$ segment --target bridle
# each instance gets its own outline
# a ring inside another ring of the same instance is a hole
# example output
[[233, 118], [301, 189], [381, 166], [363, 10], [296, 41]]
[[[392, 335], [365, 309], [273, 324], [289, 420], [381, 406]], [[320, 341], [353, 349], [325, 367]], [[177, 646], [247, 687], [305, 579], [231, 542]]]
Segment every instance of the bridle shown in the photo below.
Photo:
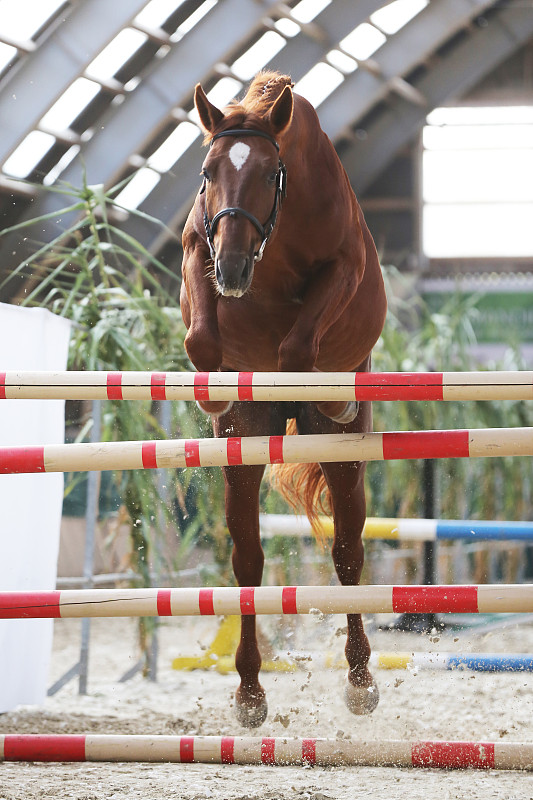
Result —
[[[258, 250], [254, 255], [254, 261], [258, 263], [262, 258], [265, 247], [274, 229], [278, 213], [283, 199], [286, 195], [286, 186], [287, 172], [284, 164], [279, 157], [274, 201], [271, 214], [263, 225], [255, 216], [246, 210], [239, 207], [227, 207], [216, 213], [210, 221], [208, 212], [206, 195], [204, 218], [204, 225], [211, 258], [215, 259], [216, 253], [214, 243], [214, 237], [217, 225], [221, 218], [227, 215], [231, 217], [243, 216], [251, 222], [258, 232], [261, 238], [261, 244]], [[230, 136], [235, 137], [243, 137], [254, 136], [263, 138], [269, 141], [279, 153], [279, 146], [275, 139], [263, 131], [252, 129], [228, 129], [217, 134], [211, 139], [210, 146], [219, 138]], [[206, 190], [206, 176], [203, 181], [199, 194], [203, 194]]]

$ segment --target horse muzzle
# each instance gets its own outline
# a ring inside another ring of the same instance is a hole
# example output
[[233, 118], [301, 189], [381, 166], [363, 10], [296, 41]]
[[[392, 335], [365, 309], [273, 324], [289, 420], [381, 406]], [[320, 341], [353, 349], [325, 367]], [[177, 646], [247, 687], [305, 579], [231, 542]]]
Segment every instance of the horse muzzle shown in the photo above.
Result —
[[246, 292], [250, 286], [253, 276], [253, 259], [248, 256], [242, 254], [215, 258], [215, 275], [218, 288], [221, 294], [226, 297], [242, 297]]

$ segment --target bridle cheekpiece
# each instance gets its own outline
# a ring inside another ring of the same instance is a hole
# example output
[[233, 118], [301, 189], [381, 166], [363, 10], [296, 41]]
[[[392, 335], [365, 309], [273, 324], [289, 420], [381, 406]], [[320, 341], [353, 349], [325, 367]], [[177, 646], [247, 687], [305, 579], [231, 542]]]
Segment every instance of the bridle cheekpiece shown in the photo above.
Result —
[[[271, 214], [263, 225], [253, 214], [239, 207], [231, 207], [225, 208], [215, 214], [210, 221], [207, 206], [207, 198], [205, 203], [204, 220], [207, 241], [212, 259], [215, 259], [216, 253], [214, 245], [214, 237], [217, 225], [221, 218], [227, 215], [234, 217], [240, 215], [249, 220], [258, 232], [261, 238], [261, 243], [259, 249], [254, 255], [254, 262], [262, 260], [264, 250], [273, 231], [276, 223], [278, 213], [283, 199], [286, 195], [287, 170], [283, 162], [279, 157], [274, 201]], [[274, 146], [279, 154], [279, 146], [276, 140], [265, 132], [254, 129], [229, 129], [214, 135], [210, 143], [210, 147], [218, 139], [224, 137], [245, 137], [252, 136], [264, 138]], [[199, 194], [203, 194], [206, 190], [206, 179], [205, 176]]]

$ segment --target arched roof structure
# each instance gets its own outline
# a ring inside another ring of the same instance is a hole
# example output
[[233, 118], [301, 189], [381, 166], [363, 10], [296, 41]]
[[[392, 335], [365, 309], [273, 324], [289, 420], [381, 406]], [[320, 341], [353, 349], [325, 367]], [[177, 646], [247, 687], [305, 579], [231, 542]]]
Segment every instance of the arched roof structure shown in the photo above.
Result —
[[[323, 127], [335, 144], [357, 193], [362, 196], [417, 134], [430, 110], [467, 93], [502, 63], [533, 41], [533, 9], [529, 3], [487, 0], [305, 0], [107, 0], [40, 0], [40, 17], [25, 21], [17, 38], [8, 24], [9, 5], [22, 0], [0, 0], [0, 211], [3, 228], [15, 221], [55, 211], [65, 205], [63, 198], [38, 186], [63, 181], [80, 187], [84, 171], [88, 182], [109, 187], [137, 171], [123, 199], [167, 224], [168, 232], [136, 217], [124, 218], [120, 224], [153, 252], [179, 262], [179, 233], [198, 186], [202, 153], [201, 138], [195, 119], [192, 97], [195, 83], [200, 81], [220, 106], [239, 94], [256, 71], [266, 66], [292, 75], [297, 88], [316, 104]], [[3, 271], [13, 267], [26, 254], [21, 236], [10, 235], [2, 246]], [[58, 219], [39, 227], [40, 239], [51, 239], [64, 221]]]

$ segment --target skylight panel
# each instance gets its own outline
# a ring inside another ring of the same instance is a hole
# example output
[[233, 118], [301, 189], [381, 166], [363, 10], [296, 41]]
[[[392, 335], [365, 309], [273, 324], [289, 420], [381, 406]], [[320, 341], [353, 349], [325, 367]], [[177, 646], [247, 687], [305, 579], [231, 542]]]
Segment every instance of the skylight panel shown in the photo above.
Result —
[[146, 34], [131, 28], [126, 28], [120, 32], [88, 66], [86, 72], [93, 78], [104, 81], [114, 76], [124, 64], [147, 40]]
[[219, 108], [226, 106], [239, 92], [242, 88], [242, 83], [230, 77], [224, 77], [216, 83], [213, 87], [207, 94], [208, 99]]
[[286, 45], [286, 40], [279, 34], [273, 31], [267, 31], [261, 38], [231, 65], [231, 69], [237, 76], [243, 80], [249, 80]]
[[172, 41], [178, 40], [195, 27], [212, 8], [217, 4], [218, 0], [205, 0], [205, 2], [183, 22], [172, 36]]
[[190, 122], [183, 122], [175, 128], [171, 134], [149, 158], [147, 162], [148, 166], [160, 172], [164, 173], [170, 169], [200, 135], [200, 131], [198, 127]]
[[31, 131], [6, 161], [3, 167], [3, 171], [10, 176], [17, 178], [23, 178], [27, 177], [55, 143], [56, 139], [52, 135], [39, 131]]
[[135, 22], [142, 26], [149, 28], [156, 28], [161, 26], [185, 0], [151, 0], [139, 13], [135, 18]]
[[384, 32], [388, 35], [395, 34], [428, 5], [429, 0], [396, 0], [375, 12], [370, 16], [370, 20]]
[[300, 26], [292, 20], [286, 17], [282, 17], [276, 21], [275, 21], [274, 25], [279, 32], [283, 35], [288, 38], [292, 38], [298, 34], [301, 30]]
[[0, 42], [0, 72], [7, 67], [16, 56], [18, 52], [16, 48], [6, 44]]
[[43, 179], [43, 185], [48, 186], [54, 184], [58, 179], [61, 174], [73, 160], [80, 151], [80, 145], [72, 145], [63, 155], [57, 163]]
[[358, 60], [364, 60], [369, 58], [377, 49], [383, 45], [386, 40], [386, 36], [376, 28], [368, 23], [362, 23], [355, 28], [351, 33], [340, 42], [342, 49]]
[[151, 169], [143, 167], [136, 172], [133, 177], [115, 199], [116, 204], [124, 207], [127, 209], [136, 209], [146, 198], [152, 191], [161, 179], [161, 175], [157, 172]]
[[299, 81], [295, 84], [294, 91], [303, 96], [315, 107], [325, 100], [344, 80], [343, 75], [336, 69], [330, 65], [323, 62], [319, 62]]
[[310, 22], [323, 10], [330, 4], [331, 0], [301, 0], [297, 5], [292, 8], [291, 15], [298, 21], [304, 23]]
[[35, 34], [56, 11], [64, 4], [65, 0], [18, 0], [0, 0], [0, 28], [4, 35], [16, 40], [31, 39]]
[[60, 131], [68, 128], [72, 122], [76, 118], [98, 93], [101, 88], [99, 84], [85, 78], [79, 78], [73, 82], [58, 100], [51, 107], [41, 120], [40, 123], [44, 128], [48, 128], [56, 131]]
[[335, 49], [328, 52], [326, 58], [330, 64], [343, 73], [348, 74], [354, 71], [358, 68], [357, 62], [349, 56]]

